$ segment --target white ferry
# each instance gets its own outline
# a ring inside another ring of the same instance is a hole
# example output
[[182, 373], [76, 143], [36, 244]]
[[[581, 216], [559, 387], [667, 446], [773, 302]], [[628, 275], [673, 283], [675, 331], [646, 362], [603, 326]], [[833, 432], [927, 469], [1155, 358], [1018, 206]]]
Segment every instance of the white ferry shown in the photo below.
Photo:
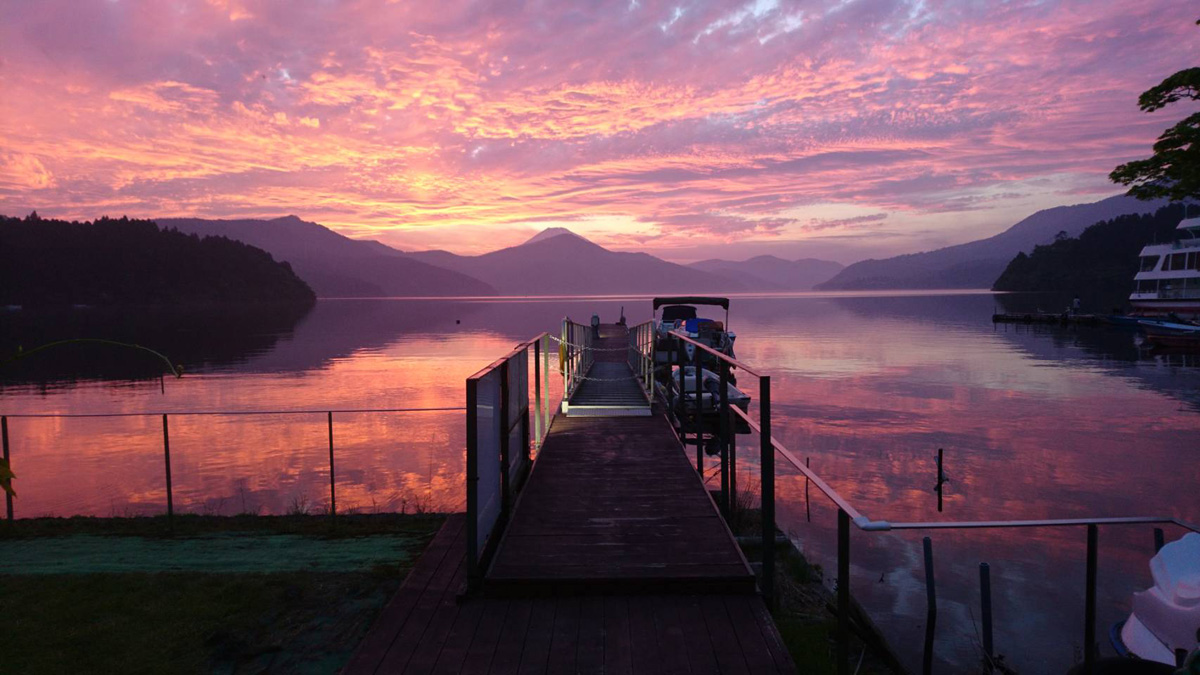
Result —
[[1178, 226], [1180, 238], [1173, 243], [1147, 245], [1140, 252], [1141, 267], [1135, 278], [1136, 287], [1130, 297], [1130, 303], [1136, 313], [1144, 315], [1161, 315], [1172, 314], [1193, 318], [1200, 317], [1200, 217], [1183, 219]]

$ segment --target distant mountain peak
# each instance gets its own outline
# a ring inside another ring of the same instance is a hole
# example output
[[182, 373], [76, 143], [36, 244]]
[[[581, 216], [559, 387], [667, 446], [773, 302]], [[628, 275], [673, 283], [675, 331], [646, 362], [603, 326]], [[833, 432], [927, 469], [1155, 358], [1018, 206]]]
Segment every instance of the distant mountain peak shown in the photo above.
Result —
[[564, 227], [551, 227], [543, 230], [526, 241], [521, 245], [526, 245], [542, 241], [561, 236], [567, 235], [585, 241], [589, 240], [579, 235]]

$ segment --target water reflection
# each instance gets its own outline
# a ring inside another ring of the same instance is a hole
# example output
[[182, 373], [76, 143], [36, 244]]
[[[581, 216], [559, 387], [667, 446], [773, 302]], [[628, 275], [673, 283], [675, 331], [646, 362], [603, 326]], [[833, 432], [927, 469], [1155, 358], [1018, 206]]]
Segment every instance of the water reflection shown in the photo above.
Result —
[[[1082, 328], [992, 326], [995, 296], [959, 295], [902, 297], [826, 296], [734, 298], [731, 315], [740, 358], [772, 374], [775, 435], [869, 516], [896, 521], [1169, 514], [1200, 521], [1200, 501], [1194, 497], [1200, 465], [1191, 459], [1200, 425], [1196, 370], [1190, 359], [1145, 353], [1132, 333]], [[157, 382], [102, 380], [50, 384], [10, 383], [0, 394], [3, 413], [336, 409], [461, 406], [465, 378], [535, 332], [555, 329], [564, 314], [585, 322], [594, 311], [613, 321], [623, 305], [631, 324], [650, 317], [648, 299], [556, 299], [533, 301], [320, 301], [309, 315], [224, 358], [200, 355], [186, 377], [159, 390]], [[978, 562], [992, 564], [998, 649], [1023, 672], [1062, 672], [1081, 645], [1084, 534], [1082, 529], [934, 533], [939, 590], [938, 655], [947, 673], [977, 663]], [[324, 414], [170, 418], [176, 508], [210, 513], [318, 511], [329, 501], [328, 440]], [[20, 516], [161, 512], [165, 499], [160, 418], [10, 419]], [[456, 509], [462, 506], [464, 428], [461, 412], [335, 414], [338, 510]], [[919, 663], [924, 603], [920, 533], [854, 534], [854, 590], [911, 666]], [[1129, 592], [1149, 582], [1145, 564], [1153, 546], [1148, 528], [1122, 527], [1101, 530], [1100, 575], [1101, 629], [1127, 609]], [[811, 523], [806, 522], [803, 478], [783, 470], [779, 490], [780, 519], [816, 560], [832, 570], [835, 512], [814, 496]], [[946, 450], [945, 512], [937, 513], [935, 458], [937, 447]], [[753, 478], [755, 465], [746, 452], [742, 476]]]

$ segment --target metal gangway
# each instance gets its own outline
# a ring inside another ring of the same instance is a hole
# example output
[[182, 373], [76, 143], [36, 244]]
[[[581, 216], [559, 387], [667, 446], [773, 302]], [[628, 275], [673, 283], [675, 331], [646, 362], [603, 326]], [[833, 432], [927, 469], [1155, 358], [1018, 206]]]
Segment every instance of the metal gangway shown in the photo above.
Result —
[[560, 337], [549, 336], [560, 345], [560, 361], [565, 383], [562, 413], [568, 417], [615, 417], [630, 416], [643, 417], [652, 415], [654, 324], [649, 321], [630, 328], [622, 324], [583, 325], [565, 318]]

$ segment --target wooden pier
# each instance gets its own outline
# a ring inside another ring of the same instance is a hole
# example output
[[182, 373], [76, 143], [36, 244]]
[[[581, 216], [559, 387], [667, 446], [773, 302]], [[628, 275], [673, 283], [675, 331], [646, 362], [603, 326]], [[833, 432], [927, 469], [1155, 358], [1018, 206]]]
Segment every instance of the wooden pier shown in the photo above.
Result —
[[[555, 416], [532, 467], [525, 466], [509, 439], [529, 425], [530, 410], [513, 405], [507, 389], [496, 398], [501, 442], [500, 491], [494, 501], [486, 488], [468, 494], [469, 514], [451, 516], [354, 655], [345, 673], [790, 673], [796, 671], [756, 585], [755, 576], [660, 407], [646, 398], [649, 416]], [[631, 340], [623, 326], [603, 326], [599, 337], [589, 342], [596, 355], [586, 371], [605, 374], [577, 389], [593, 401], [607, 399], [604, 382], [619, 389], [619, 408], [637, 407], [628, 383], [620, 382], [619, 372], [638, 377], [619, 350]], [[477, 406], [493, 369], [504, 384], [510, 381], [509, 360], [477, 375], [468, 396]], [[477, 466], [468, 468], [468, 481], [488, 473]], [[469, 429], [469, 444], [487, 432]], [[494, 520], [498, 536], [483, 534]], [[493, 520], [488, 508], [495, 500], [497, 513]]]

